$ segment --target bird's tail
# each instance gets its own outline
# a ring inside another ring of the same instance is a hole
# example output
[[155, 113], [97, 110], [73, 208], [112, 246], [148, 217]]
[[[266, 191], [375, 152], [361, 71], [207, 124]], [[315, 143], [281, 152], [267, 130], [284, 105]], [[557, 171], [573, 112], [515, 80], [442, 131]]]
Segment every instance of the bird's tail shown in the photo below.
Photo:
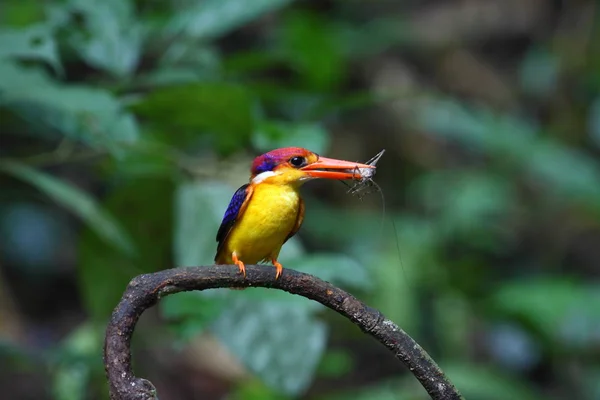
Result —
[[219, 265], [228, 264], [233, 264], [233, 260], [232, 260], [230, 255], [229, 257], [222, 251], [218, 251], [215, 256], [214, 260], [215, 264]]

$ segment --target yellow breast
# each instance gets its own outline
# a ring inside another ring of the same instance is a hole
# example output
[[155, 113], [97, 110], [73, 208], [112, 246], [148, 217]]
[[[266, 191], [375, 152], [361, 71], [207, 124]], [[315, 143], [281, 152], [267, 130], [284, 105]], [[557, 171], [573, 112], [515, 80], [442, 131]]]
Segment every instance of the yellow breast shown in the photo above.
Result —
[[262, 183], [255, 186], [252, 196], [245, 211], [232, 230], [223, 248], [223, 262], [232, 263], [231, 254], [235, 251], [239, 259], [248, 264], [254, 264], [272, 257], [276, 258], [285, 240], [295, 226], [298, 215], [300, 200], [298, 189], [290, 185], [282, 185]]

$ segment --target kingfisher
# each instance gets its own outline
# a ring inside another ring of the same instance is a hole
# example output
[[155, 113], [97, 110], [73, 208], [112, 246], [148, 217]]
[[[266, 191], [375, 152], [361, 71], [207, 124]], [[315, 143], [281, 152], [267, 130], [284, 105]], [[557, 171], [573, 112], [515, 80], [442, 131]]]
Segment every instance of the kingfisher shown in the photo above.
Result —
[[299, 192], [300, 186], [310, 180], [320, 178], [337, 180], [362, 179], [362, 172], [376, 167], [370, 165], [322, 157], [311, 151], [298, 147], [289, 147], [273, 150], [255, 158], [252, 164], [249, 182], [240, 187], [234, 194], [226, 210], [216, 237], [218, 243], [215, 259], [216, 264], [236, 264], [241, 274], [246, 275], [245, 264], [256, 264], [260, 262], [271, 262], [276, 269], [276, 280], [281, 276], [283, 267], [277, 260], [283, 244], [297, 233], [303, 222], [305, 206]]

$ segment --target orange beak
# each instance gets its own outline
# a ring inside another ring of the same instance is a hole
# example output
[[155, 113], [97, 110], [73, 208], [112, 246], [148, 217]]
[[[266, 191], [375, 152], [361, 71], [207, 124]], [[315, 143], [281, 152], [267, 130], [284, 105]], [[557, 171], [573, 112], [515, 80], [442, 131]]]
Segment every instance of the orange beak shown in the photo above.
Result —
[[338, 180], [353, 179], [361, 179], [363, 176], [360, 169], [372, 169], [376, 166], [328, 158], [323, 157], [319, 157], [319, 160], [300, 169], [305, 172], [309, 176], [315, 178], [322, 178]]

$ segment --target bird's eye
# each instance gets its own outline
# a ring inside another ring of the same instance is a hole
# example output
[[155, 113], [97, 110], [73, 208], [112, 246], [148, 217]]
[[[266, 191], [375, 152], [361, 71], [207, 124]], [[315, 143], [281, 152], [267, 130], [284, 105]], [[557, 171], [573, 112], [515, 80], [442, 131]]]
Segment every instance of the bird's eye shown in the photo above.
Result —
[[306, 165], [306, 158], [300, 156], [297, 156], [290, 158], [289, 163], [293, 166], [298, 168]]

